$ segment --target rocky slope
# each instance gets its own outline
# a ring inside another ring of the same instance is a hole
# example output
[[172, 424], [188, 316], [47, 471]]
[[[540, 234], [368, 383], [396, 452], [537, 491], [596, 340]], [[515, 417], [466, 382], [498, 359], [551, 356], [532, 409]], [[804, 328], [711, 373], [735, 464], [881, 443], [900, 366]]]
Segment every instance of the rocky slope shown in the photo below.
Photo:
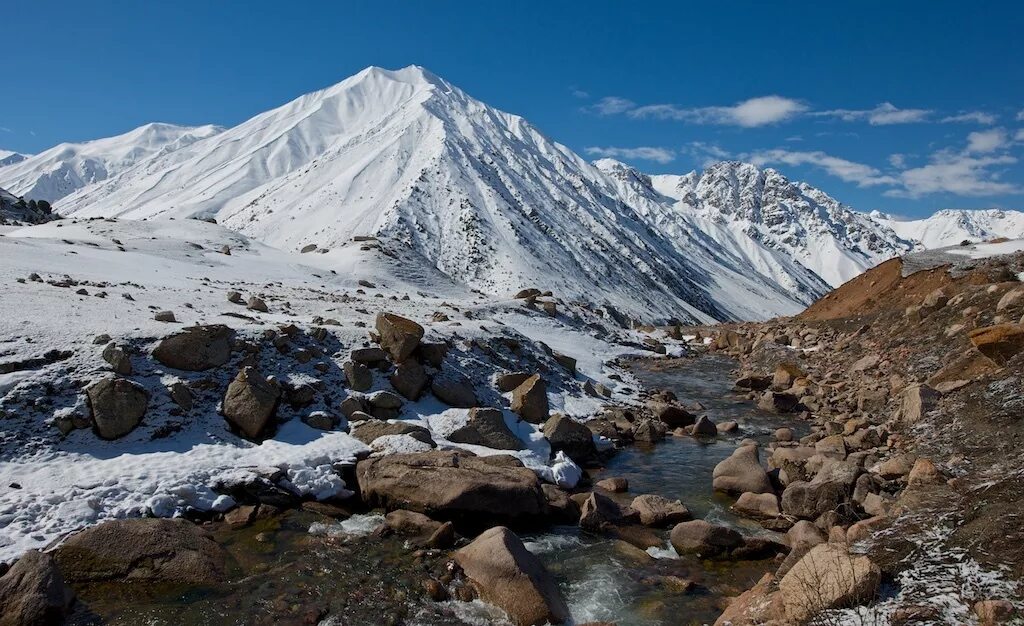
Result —
[[[912, 258], [887, 262], [839, 288], [797, 317], [712, 331], [714, 347], [739, 356], [743, 367], [738, 382], [767, 408], [801, 413], [812, 425], [812, 434], [794, 441], [790, 432], [779, 432], [766, 454], [768, 467], [777, 472], [778, 513], [767, 519], [786, 520], [793, 551], [780, 570], [734, 601], [719, 622], [735, 624], [799, 622], [818, 612], [826, 623], [1013, 623], [1019, 613], [1024, 566], [1019, 525], [1014, 521], [1023, 503], [1017, 483], [1024, 470], [1024, 456], [1019, 451], [1024, 403], [1024, 251], [1004, 253], [997, 243], [960, 256], [960, 262], [931, 267]], [[904, 276], [904, 265], [918, 268]]]
[[0, 186], [20, 196], [55, 202], [81, 188], [105, 180], [131, 168], [149, 158], [169, 152], [221, 131], [217, 126], [186, 127], [159, 123], [150, 123], [118, 136], [79, 143], [64, 143], [27, 158], [21, 155], [0, 169]]
[[38, 224], [53, 220], [60, 217], [53, 213], [52, 208], [45, 201], [41, 204], [35, 200], [27, 201], [12, 194], [0, 187], [0, 225], [21, 225]]

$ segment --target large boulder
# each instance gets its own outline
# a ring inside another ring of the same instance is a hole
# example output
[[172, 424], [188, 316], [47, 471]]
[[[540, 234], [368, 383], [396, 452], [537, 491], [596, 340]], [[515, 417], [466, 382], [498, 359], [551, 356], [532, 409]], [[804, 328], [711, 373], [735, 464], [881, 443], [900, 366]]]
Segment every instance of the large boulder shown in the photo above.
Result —
[[143, 518], [111, 520], [84, 530], [68, 538], [57, 549], [55, 554], [65, 578], [72, 582], [92, 582], [136, 580], [193, 584], [211, 584], [221, 582], [226, 578], [227, 553], [197, 525], [182, 519]]
[[915, 384], [907, 387], [901, 392], [896, 417], [907, 425], [913, 425], [920, 421], [923, 416], [934, 408], [940, 396], [938, 392], [927, 384]]
[[369, 390], [373, 385], [373, 375], [370, 369], [363, 363], [349, 359], [342, 364], [342, 368], [349, 386], [352, 390], [361, 392]]
[[796, 481], [788, 485], [782, 495], [782, 509], [785, 514], [798, 518], [812, 520], [825, 513], [832, 511], [842, 515], [849, 513], [850, 502], [856, 481], [862, 471], [854, 462], [832, 460], [826, 462], [811, 481]]
[[507, 456], [479, 457], [464, 452], [450, 451], [432, 451], [407, 454], [399, 454], [360, 461], [357, 466], [358, 484], [365, 500], [389, 509], [404, 508], [442, 518], [512, 519], [535, 517], [546, 510], [546, 501], [536, 474], [523, 466], [518, 460]]
[[1024, 349], [1024, 325], [1012, 323], [1007, 323], [976, 329], [968, 333], [968, 337], [977, 350], [998, 364], [1003, 365]]
[[694, 424], [696, 416], [677, 404], [652, 400], [647, 403], [647, 406], [656, 417], [670, 428], [677, 428], [690, 426]]
[[797, 379], [805, 377], [806, 373], [797, 364], [790, 362], [783, 362], [776, 365], [773, 377], [771, 387], [778, 391], [784, 391], [790, 388]]
[[714, 623], [714, 626], [759, 626], [773, 624], [778, 624], [780, 619], [784, 617], [784, 610], [781, 595], [773, 590], [775, 578], [771, 573], [767, 573], [751, 588], [731, 600], [726, 609]]
[[781, 514], [779, 503], [779, 498], [774, 494], [766, 493], [758, 494], [747, 492], [742, 494], [734, 504], [732, 508], [737, 514], [754, 519], [771, 519], [779, 517]]
[[639, 514], [641, 523], [647, 526], [658, 527], [664, 527], [690, 520], [692, 516], [687, 507], [679, 500], [672, 500], [653, 494], [644, 494], [634, 498], [629, 507]]
[[191, 327], [180, 333], [162, 339], [153, 351], [153, 357], [162, 364], [172, 368], [189, 371], [202, 371], [223, 365], [228, 361], [231, 355], [234, 331], [225, 325], [208, 325]]
[[111, 376], [97, 381], [85, 388], [92, 412], [94, 428], [97, 434], [104, 439], [117, 439], [131, 432], [139, 424], [147, 409], [150, 394], [143, 386], [128, 379]]
[[743, 545], [744, 541], [742, 535], [734, 530], [723, 526], [714, 525], [704, 520], [693, 520], [677, 524], [670, 533], [670, 543], [679, 555], [695, 554], [701, 557], [715, 557], [729, 552], [738, 547]]
[[409, 319], [390, 313], [379, 313], [376, 318], [375, 325], [379, 338], [379, 344], [390, 356], [395, 363], [401, 363], [410, 357], [419, 345], [424, 335], [424, 328], [419, 324]]
[[506, 527], [495, 527], [483, 533], [467, 546], [457, 551], [453, 557], [476, 589], [481, 599], [503, 609], [515, 626], [538, 626], [542, 624], [559, 624], [567, 622], [570, 618], [569, 611], [557, 584], [537, 557], [527, 550], [520, 539]]
[[769, 477], [760, 463], [758, 449], [756, 445], [739, 446], [730, 456], [717, 464], [713, 471], [713, 489], [739, 495], [745, 492], [758, 493], [774, 493]]
[[29, 550], [0, 579], [0, 626], [46, 626], [63, 624], [74, 598], [74, 593], [66, 584], [53, 556], [36, 550]]
[[591, 492], [580, 508], [579, 526], [587, 530], [600, 531], [621, 521], [623, 517], [623, 512], [620, 506], [609, 497], [597, 492]]
[[526, 421], [537, 424], [545, 422], [549, 416], [549, 406], [546, 383], [538, 374], [534, 374], [513, 390], [513, 395], [511, 403], [511, 409]]
[[222, 412], [227, 421], [237, 428], [245, 436], [250, 439], [257, 439], [264, 433], [275, 412], [281, 393], [280, 385], [275, 381], [265, 378], [253, 367], [246, 365], [229, 385], [222, 403]]
[[438, 399], [452, 407], [465, 408], [472, 408], [479, 404], [472, 382], [461, 373], [446, 370], [432, 380], [431, 391]]
[[591, 430], [585, 425], [571, 418], [560, 413], [556, 413], [544, 423], [543, 431], [551, 446], [552, 452], [563, 451], [577, 463], [585, 463], [595, 458], [597, 454]]
[[413, 401], [418, 399], [429, 382], [429, 377], [421, 364], [414, 360], [407, 360], [397, 365], [390, 378], [391, 383], [395, 390], [404, 397]]
[[849, 606], [869, 601], [873, 598], [880, 584], [881, 574], [879, 569], [868, 557], [851, 555], [842, 543], [823, 543], [812, 548], [789, 570], [779, 583], [787, 618], [801, 624], [822, 611]]
[[758, 401], [758, 407], [763, 410], [768, 411], [773, 411], [781, 413], [786, 413], [795, 411], [799, 405], [799, 399], [795, 394], [784, 392], [779, 392], [768, 390], [761, 395]]
[[501, 410], [493, 408], [474, 408], [470, 410], [468, 423], [450, 434], [447, 438], [451, 442], [484, 446], [495, 449], [514, 450], [526, 449], [524, 443], [508, 428]]

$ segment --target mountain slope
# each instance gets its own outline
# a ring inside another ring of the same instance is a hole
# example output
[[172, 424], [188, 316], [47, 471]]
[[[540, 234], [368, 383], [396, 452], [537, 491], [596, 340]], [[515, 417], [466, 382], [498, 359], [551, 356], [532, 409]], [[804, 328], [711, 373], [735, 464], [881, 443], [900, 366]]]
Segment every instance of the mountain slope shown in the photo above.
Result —
[[25, 201], [15, 196], [2, 188], [0, 188], [0, 225], [15, 225], [38, 224], [59, 218], [52, 213], [48, 204], [44, 203], [39, 207], [35, 201]]
[[17, 195], [53, 202], [81, 188], [116, 175], [151, 157], [169, 152], [219, 132], [220, 128], [215, 126], [185, 127], [153, 122], [121, 135], [80, 143], [64, 143], [33, 156], [19, 160], [0, 169], [0, 185]]
[[3, 167], [21, 162], [30, 157], [31, 156], [11, 151], [0, 149], [0, 167]]
[[411, 67], [394, 72], [372, 67], [336, 85], [302, 97], [223, 132], [155, 158], [65, 198], [60, 209], [79, 216], [117, 215], [128, 218], [213, 217], [221, 224], [278, 247], [295, 248], [314, 243], [324, 249], [346, 245], [355, 235], [373, 235], [406, 245], [456, 281], [500, 296], [536, 285], [564, 296], [606, 303], [640, 317], [707, 319], [759, 318], [796, 312], [828, 287], [799, 264], [789, 264], [794, 276], [786, 286], [745, 266], [690, 223], [678, 219], [659, 195], [623, 199], [616, 181], [568, 149], [546, 138], [522, 118], [495, 110], [421, 68]]
[[878, 223], [890, 228], [902, 237], [915, 243], [917, 248], [930, 249], [956, 245], [963, 241], [978, 242], [1000, 237], [1015, 239], [1024, 238], [1024, 212], [998, 209], [970, 210], [947, 209], [939, 211], [926, 218], [914, 220], [900, 220], [886, 214], [875, 211], [869, 215]]
[[696, 218], [717, 238], [750, 239], [795, 259], [833, 286], [838, 286], [874, 265], [911, 249], [911, 245], [891, 229], [850, 208], [810, 185], [791, 181], [774, 169], [762, 169], [747, 163], [728, 161], [712, 165], [700, 173], [694, 172], [681, 176], [663, 175], [649, 177], [652, 188], [675, 201], [675, 208], [679, 213]]

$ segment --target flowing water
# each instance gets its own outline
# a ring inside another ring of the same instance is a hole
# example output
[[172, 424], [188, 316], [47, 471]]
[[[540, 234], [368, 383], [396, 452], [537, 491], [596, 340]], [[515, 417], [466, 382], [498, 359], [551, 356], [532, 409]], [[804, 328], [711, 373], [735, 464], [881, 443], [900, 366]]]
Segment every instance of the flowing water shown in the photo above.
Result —
[[[240, 530], [214, 525], [215, 538], [229, 551], [233, 562], [233, 580], [214, 589], [157, 588], [136, 584], [96, 585], [79, 589], [80, 603], [73, 624], [305, 624], [346, 625], [407, 624], [421, 626], [468, 624], [508, 624], [497, 611], [481, 602], [431, 602], [423, 594], [423, 580], [444, 570], [444, 553], [413, 559], [403, 540], [368, 534], [382, 519], [374, 514], [356, 516], [341, 523], [323, 523], [325, 518], [301, 511], [291, 511]], [[523, 535], [529, 549], [540, 556], [562, 588], [576, 622], [606, 621], [625, 626], [711, 623], [720, 612], [726, 597], [741, 593], [774, 565], [769, 561], [732, 563], [677, 557], [668, 544], [668, 530], [659, 532], [664, 544], [644, 552], [621, 541], [589, 534], [576, 527], [558, 527], [539, 534]], [[749, 534], [767, 534], [761, 527], [729, 514], [730, 499], [712, 493], [711, 476], [714, 466], [733, 451], [742, 437], [765, 440], [780, 423], [779, 416], [761, 412], [745, 398], [731, 391], [732, 360], [710, 356], [690, 360], [637, 362], [632, 369], [648, 389], [672, 389], [683, 403], [701, 402], [712, 421], [737, 420], [742, 432], [703, 442], [687, 437], [670, 437], [655, 445], [632, 445], [620, 451], [593, 477], [624, 476], [630, 481], [630, 491], [619, 498], [625, 505], [634, 494], [656, 494], [683, 501], [695, 516], [734, 526]]]

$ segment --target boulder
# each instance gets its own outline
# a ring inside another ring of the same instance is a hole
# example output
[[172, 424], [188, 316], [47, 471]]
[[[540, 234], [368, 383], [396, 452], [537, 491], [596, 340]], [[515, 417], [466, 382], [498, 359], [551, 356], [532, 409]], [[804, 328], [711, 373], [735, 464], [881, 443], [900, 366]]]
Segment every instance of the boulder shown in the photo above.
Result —
[[112, 368], [115, 373], [125, 376], [132, 375], [132, 366], [131, 361], [125, 350], [111, 341], [104, 349], [102, 353], [102, 357]]
[[687, 507], [679, 500], [670, 500], [661, 496], [650, 494], [644, 494], [634, 498], [629, 507], [639, 514], [640, 522], [646, 526], [657, 527], [670, 526], [691, 519], [691, 514]]
[[793, 429], [787, 427], [783, 427], [774, 431], [773, 438], [777, 441], [784, 442], [788, 442], [793, 441], [794, 437]]
[[222, 403], [222, 412], [227, 421], [236, 427], [246, 437], [254, 440], [262, 436], [275, 413], [281, 391], [279, 384], [274, 380], [265, 378], [253, 367], [246, 365], [229, 385]]
[[52, 555], [34, 550], [29, 550], [0, 578], [0, 626], [46, 626], [63, 624], [74, 599], [74, 593], [66, 584], [56, 561]]
[[715, 622], [713, 626], [757, 626], [771, 624], [778, 624], [780, 619], [784, 617], [784, 608], [780, 594], [773, 591], [775, 577], [770, 573], [766, 573], [754, 586], [733, 599]]
[[681, 406], [669, 402], [653, 401], [648, 401], [647, 406], [656, 417], [670, 428], [688, 427], [694, 424], [697, 417]]
[[744, 389], [754, 391], [763, 391], [767, 389], [772, 385], [773, 381], [771, 377], [748, 374], [739, 378], [735, 381], [734, 386], [739, 389]]
[[826, 463], [811, 481], [796, 481], [789, 484], [784, 491], [782, 497], [782, 509], [785, 514], [801, 519], [813, 520], [826, 513], [831, 512], [842, 514], [847, 513], [853, 490], [861, 469], [853, 463], [835, 460]]
[[997, 364], [1002, 365], [1019, 353], [1024, 349], [1024, 325], [1013, 323], [1006, 323], [977, 329], [968, 333], [968, 337], [977, 350]]
[[351, 436], [368, 445], [380, 437], [398, 435], [407, 435], [434, 448], [435, 444], [431, 437], [429, 430], [421, 426], [404, 422], [390, 422], [374, 419], [370, 419], [356, 422], [352, 427]]
[[384, 350], [378, 347], [365, 347], [352, 350], [350, 357], [351, 361], [365, 365], [371, 366], [375, 366], [387, 360], [388, 356]]
[[878, 366], [881, 361], [881, 356], [878, 354], [868, 354], [855, 361], [851, 367], [851, 372], [853, 373], [870, 371]]
[[154, 320], [161, 322], [167, 322], [172, 323], [177, 321], [173, 312], [168, 310], [163, 310], [165, 311], [160, 311], [154, 314]]
[[535, 424], [544, 423], [549, 417], [549, 407], [546, 383], [538, 374], [534, 374], [512, 391], [511, 410], [516, 413], [524, 420]]
[[448, 435], [447, 440], [457, 443], [485, 446], [493, 449], [516, 450], [525, 450], [525, 445], [507, 426], [502, 411], [492, 408], [474, 408], [469, 410], [469, 420], [467, 424]]
[[907, 425], [915, 425], [928, 412], [933, 410], [940, 396], [938, 392], [927, 384], [915, 384], [907, 387], [900, 393], [899, 403], [895, 417]]
[[692, 554], [705, 558], [718, 556], [727, 553], [744, 544], [743, 536], [734, 530], [723, 526], [713, 525], [704, 520], [693, 520], [677, 524], [670, 533], [670, 543], [679, 555]]
[[495, 384], [499, 391], [503, 393], [511, 392], [525, 381], [530, 378], [531, 374], [524, 372], [514, 372], [498, 375], [495, 379]]
[[758, 401], [758, 407], [763, 410], [784, 413], [792, 412], [796, 410], [799, 404], [799, 398], [795, 395], [790, 393], [773, 391], [769, 390], [764, 392], [760, 397]]
[[537, 557], [527, 550], [520, 539], [507, 528], [499, 526], [484, 532], [471, 543], [454, 554], [454, 558], [474, 587], [481, 599], [502, 609], [516, 626], [539, 626], [543, 624], [562, 624], [570, 619], [569, 610], [557, 584]]
[[690, 429], [692, 436], [697, 437], [715, 437], [718, 433], [718, 428], [706, 415], [700, 417]]
[[153, 357], [163, 365], [177, 369], [188, 371], [202, 371], [223, 365], [228, 361], [231, 355], [234, 331], [225, 325], [208, 325], [191, 327], [180, 333], [162, 339], [153, 351]]
[[1002, 624], [1012, 624], [1017, 612], [1012, 602], [1008, 600], [998, 599], [990, 599], [976, 602], [972, 608], [981, 626], [996, 626]]
[[387, 528], [396, 534], [404, 536], [421, 537], [425, 538], [431, 536], [442, 526], [441, 522], [432, 519], [422, 513], [401, 509], [397, 509], [387, 513], [385, 517], [385, 524]]
[[880, 584], [881, 574], [879, 569], [868, 557], [851, 555], [843, 544], [824, 543], [814, 547], [789, 570], [778, 584], [784, 603], [786, 616], [791, 620], [802, 623], [825, 610], [850, 606], [872, 600]]
[[999, 313], [1007, 309], [1024, 306], [1024, 287], [1018, 287], [1008, 291], [1001, 297], [996, 306], [996, 312]]
[[403, 405], [403, 399], [396, 394], [385, 390], [380, 390], [369, 395], [367, 400], [370, 406], [379, 409], [388, 409], [399, 410]]
[[713, 471], [713, 487], [717, 490], [735, 494], [741, 494], [745, 492], [760, 493], [773, 493], [772, 485], [767, 474], [760, 463], [757, 445], [740, 446], [727, 458], [716, 465]]
[[411, 356], [418, 346], [424, 335], [424, 328], [419, 324], [409, 319], [390, 313], [381, 313], [376, 316], [375, 325], [379, 338], [379, 344], [390, 356], [395, 363], [401, 363]]
[[641, 419], [632, 425], [632, 435], [634, 440], [638, 442], [649, 443], [655, 443], [664, 438], [667, 431], [667, 426], [662, 422], [651, 419]]
[[628, 480], [623, 477], [608, 477], [597, 482], [596, 486], [606, 491], [613, 493], [622, 493], [628, 491]]
[[110, 520], [86, 529], [69, 537], [54, 552], [66, 579], [76, 583], [128, 580], [193, 584], [214, 584], [226, 579], [227, 553], [197, 525], [183, 519], [138, 518]]
[[806, 373], [797, 364], [790, 362], [783, 362], [776, 365], [772, 381], [771, 387], [778, 391], [784, 391], [790, 388], [797, 379], [806, 377]]
[[429, 382], [429, 377], [421, 364], [414, 360], [407, 360], [398, 364], [390, 378], [390, 382], [397, 392], [407, 399], [414, 401], [418, 399]]
[[913, 454], [903, 453], [894, 456], [879, 463], [872, 468], [872, 471], [878, 474], [882, 479], [889, 480], [904, 478], [910, 473], [917, 459]]
[[479, 404], [472, 382], [460, 373], [450, 371], [446, 371], [432, 379], [431, 390], [438, 399], [452, 407], [465, 408], [475, 407]]
[[580, 508], [579, 526], [585, 530], [600, 531], [620, 522], [623, 516], [622, 510], [618, 504], [607, 496], [597, 492], [592, 492], [584, 501]]
[[754, 519], [770, 519], [779, 517], [781, 514], [779, 503], [779, 499], [775, 494], [767, 493], [756, 494], [749, 492], [744, 492], [738, 499], [732, 508], [737, 514]]
[[359, 362], [350, 360], [343, 363], [342, 368], [349, 386], [353, 391], [367, 391], [373, 386], [373, 374], [367, 366]]
[[575, 376], [576, 370], [577, 360], [572, 357], [556, 351], [552, 351], [552, 358], [561, 366], [571, 374]]
[[945, 480], [935, 464], [930, 459], [922, 458], [918, 458], [915, 462], [907, 478], [908, 485], [917, 486], [943, 484]]
[[263, 299], [257, 296], [253, 295], [248, 299], [247, 305], [247, 309], [260, 312], [268, 312], [269, 310], [267, 305]]
[[358, 485], [365, 501], [388, 508], [405, 508], [430, 515], [451, 518], [513, 519], [535, 517], [545, 512], [546, 501], [536, 474], [511, 457], [476, 457], [464, 452], [448, 451], [433, 451], [387, 456], [360, 461], [357, 466]]
[[117, 439], [131, 432], [139, 424], [147, 409], [150, 394], [143, 386], [128, 379], [111, 376], [97, 381], [85, 388], [91, 409], [95, 432], [104, 439]]
[[586, 463], [596, 458], [597, 452], [591, 430], [585, 425], [560, 413], [556, 413], [544, 423], [543, 432], [549, 443], [553, 452], [563, 451], [577, 463]]

